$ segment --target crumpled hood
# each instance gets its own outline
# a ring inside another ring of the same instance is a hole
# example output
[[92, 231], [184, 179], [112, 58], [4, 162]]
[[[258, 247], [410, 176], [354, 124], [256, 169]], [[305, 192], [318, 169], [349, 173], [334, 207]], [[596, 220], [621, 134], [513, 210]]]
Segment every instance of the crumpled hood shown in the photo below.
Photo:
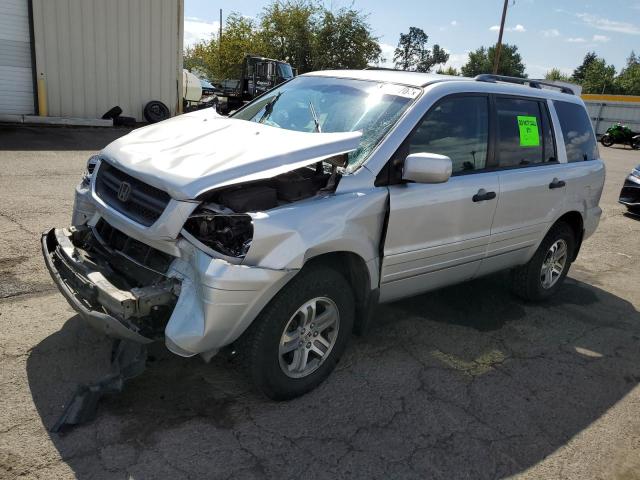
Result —
[[135, 130], [111, 143], [101, 153], [101, 157], [138, 179], [166, 191], [174, 198], [180, 200], [195, 199], [199, 195], [212, 189], [232, 184], [272, 177], [335, 155], [345, 153], [357, 149], [362, 132], [332, 133], [309, 133], [292, 131], [247, 121], [218, 116], [212, 108], [176, 117], [163, 122]]

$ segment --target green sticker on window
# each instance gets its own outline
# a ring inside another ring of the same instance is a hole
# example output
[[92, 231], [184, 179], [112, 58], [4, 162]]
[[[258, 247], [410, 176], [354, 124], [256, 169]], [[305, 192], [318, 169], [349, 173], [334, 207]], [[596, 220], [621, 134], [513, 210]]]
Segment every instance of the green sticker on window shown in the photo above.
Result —
[[538, 124], [536, 116], [517, 116], [520, 136], [520, 147], [526, 147], [539, 146], [540, 144]]

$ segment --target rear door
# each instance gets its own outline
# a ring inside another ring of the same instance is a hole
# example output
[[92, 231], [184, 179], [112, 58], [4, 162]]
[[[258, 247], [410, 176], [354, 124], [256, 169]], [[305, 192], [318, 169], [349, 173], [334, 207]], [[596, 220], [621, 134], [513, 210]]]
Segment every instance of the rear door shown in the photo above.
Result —
[[488, 95], [463, 94], [445, 97], [429, 110], [413, 132], [409, 135], [392, 160], [400, 165], [409, 153], [436, 153], [450, 157], [453, 164], [453, 175], [448, 182], [440, 184], [424, 184], [401, 182], [389, 186], [390, 209], [384, 249], [381, 280], [381, 300], [385, 301], [415, 294], [445, 285], [466, 280], [474, 276], [486, 251], [499, 190], [498, 174], [488, 169], [490, 127]]
[[558, 161], [550, 114], [545, 100], [511, 96], [494, 96], [494, 112], [496, 120], [496, 156], [500, 187], [500, 193], [491, 231], [491, 240], [484, 260], [478, 274], [484, 274], [526, 262], [552, 222], [563, 208], [566, 193], [567, 171], [566, 164]]
[[[566, 152], [566, 172], [563, 176], [566, 180], [567, 186], [565, 210], [575, 210], [581, 212], [586, 221], [599, 217], [600, 210], [598, 204], [602, 191], [604, 180], [604, 166], [600, 158], [596, 140], [591, 122], [584, 106], [578, 103], [554, 100], [552, 104], [557, 116], [562, 132], [561, 138]], [[589, 230], [594, 229], [596, 225], [583, 225]]]

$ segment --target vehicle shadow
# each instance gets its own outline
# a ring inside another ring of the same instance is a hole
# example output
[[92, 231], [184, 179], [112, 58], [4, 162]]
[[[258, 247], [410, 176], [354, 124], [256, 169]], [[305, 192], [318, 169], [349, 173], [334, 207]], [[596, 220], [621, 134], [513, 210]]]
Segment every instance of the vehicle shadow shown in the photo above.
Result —
[[125, 127], [83, 127], [49, 126], [2, 125], [1, 125], [0, 126], [0, 150], [9, 151], [98, 151], [116, 139], [129, 133], [132, 129]]
[[[507, 276], [497, 275], [380, 307], [369, 336], [354, 339], [333, 375], [317, 389], [304, 397], [287, 402], [272, 402], [251, 391], [237, 362], [216, 357], [208, 366], [196, 358], [184, 359], [169, 355], [161, 345], [154, 349], [147, 372], [129, 383], [122, 394], [103, 400], [97, 419], [62, 436], [51, 433], [49, 437], [77, 478], [228, 478], [292, 477], [319, 478], [495, 478], [516, 474], [540, 462], [603, 415], [640, 382], [640, 313], [627, 301], [591, 285], [569, 278], [556, 298], [542, 304], [527, 304], [509, 294]], [[58, 331], [33, 348], [27, 362], [27, 373], [34, 404], [45, 428], [51, 428], [77, 383], [96, 377], [107, 368], [108, 343], [88, 329], [74, 316]]]

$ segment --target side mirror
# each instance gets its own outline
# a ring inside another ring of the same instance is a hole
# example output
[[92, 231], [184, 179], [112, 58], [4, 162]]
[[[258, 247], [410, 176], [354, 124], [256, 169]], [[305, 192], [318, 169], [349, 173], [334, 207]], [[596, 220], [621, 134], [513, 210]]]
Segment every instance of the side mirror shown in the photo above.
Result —
[[430, 153], [416, 153], [407, 156], [404, 163], [402, 179], [419, 183], [442, 183], [447, 182], [452, 173], [452, 162], [449, 157], [442, 155]]

